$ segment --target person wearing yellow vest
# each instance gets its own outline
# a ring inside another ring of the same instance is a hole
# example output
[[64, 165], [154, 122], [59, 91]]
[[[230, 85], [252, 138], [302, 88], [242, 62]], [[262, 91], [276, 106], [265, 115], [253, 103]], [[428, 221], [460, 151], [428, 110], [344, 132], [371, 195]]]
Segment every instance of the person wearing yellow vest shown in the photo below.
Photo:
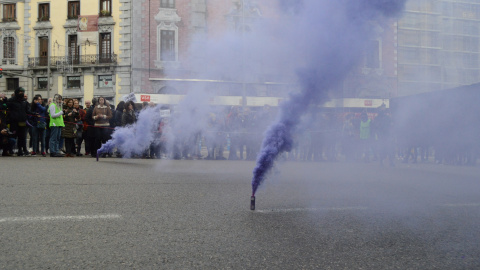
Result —
[[64, 155], [60, 153], [60, 149], [61, 131], [64, 126], [62, 106], [62, 96], [57, 94], [52, 102], [49, 107], [50, 123], [50, 141], [49, 139], [50, 147], [50, 157], [64, 157]]

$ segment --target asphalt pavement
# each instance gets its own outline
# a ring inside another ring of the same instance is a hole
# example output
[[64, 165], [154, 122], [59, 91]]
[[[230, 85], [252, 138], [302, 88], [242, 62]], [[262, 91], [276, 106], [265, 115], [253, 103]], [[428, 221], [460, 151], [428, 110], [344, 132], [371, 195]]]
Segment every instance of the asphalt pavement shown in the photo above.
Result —
[[256, 211], [250, 211], [251, 179], [254, 163], [245, 161], [155, 160], [105, 158], [97, 162], [92, 158], [9, 157], [0, 159], [0, 269], [480, 269], [480, 167], [461, 167], [430, 164], [399, 164], [395, 167], [381, 167], [376, 163], [318, 163], [280, 162], [256, 194]]

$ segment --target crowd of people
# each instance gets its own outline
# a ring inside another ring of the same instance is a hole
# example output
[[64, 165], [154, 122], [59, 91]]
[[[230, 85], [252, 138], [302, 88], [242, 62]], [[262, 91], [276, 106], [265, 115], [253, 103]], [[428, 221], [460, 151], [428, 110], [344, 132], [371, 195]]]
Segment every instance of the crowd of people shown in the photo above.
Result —
[[[59, 94], [45, 103], [43, 97], [37, 94], [29, 103], [24, 88], [17, 88], [11, 98], [0, 95], [0, 137], [2, 156], [34, 156], [38, 155], [54, 157], [96, 156], [99, 148], [110, 139], [116, 127], [123, 127], [135, 124], [142, 109], [156, 104], [143, 102], [141, 109], [132, 101], [118, 103], [116, 107], [100, 97], [85, 101], [85, 108], [76, 99], [63, 99]], [[394, 166], [397, 159], [405, 163], [410, 162], [427, 161], [431, 156], [436, 163], [462, 164], [476, 165], [477, 153], [462, 156], [455, 152], [455, 158], [429, 144], [416, 145], [398, 138], [394, 123], [388, 109], [383, 105], [374, 111], [336, 113], [325, 111], [318, 111], [311, 113], [300, 123], [294, 134], [294, 144], [291, 151], [283, 154], [280, 158], [293, 161], [334, 162], [341, 160], [364, 162], [377, 162]], [[140, 158], [229, 160], [255, 160], [260, 149], [265, 130], [273, 121], [276, 113], [272, 107], [265, 106], [255, 111], [247, 107], [232, 106], [215, 112], [210, 112], [204, 128], [186, 134], [176, 127], [174, 114], [162, 117], [155, 130], [155, 138], [147, 149], [140, 149], [143, 154], [132, 156]], [[122, 157], [123, 153], [118, 149], [111, 153], [101, 153], [102, 157]], [[161, 109], [173, 111], [171, 107], [165, 106]], [[27, 136], [31, 138], [27, 147]]]

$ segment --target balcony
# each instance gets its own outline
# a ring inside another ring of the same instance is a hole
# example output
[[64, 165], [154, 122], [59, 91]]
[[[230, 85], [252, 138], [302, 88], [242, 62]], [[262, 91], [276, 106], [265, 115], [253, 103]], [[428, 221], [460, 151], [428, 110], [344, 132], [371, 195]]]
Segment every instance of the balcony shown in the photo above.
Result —
[[2, 61], [2, 65], [16, 65], [16, 58], [3, 58]]
[[[70, 56], [66, 56], [50, 57], [50, 66], [54, 68], [57, 67], [62, 67], [70, 65], [77, 66], [84, 66], [111, 65], [115, 65], [117, 62], [117, 54], [97, 54], [95, 55], [88, 55]], [[29, 68], [42, 67], [46, 67], [48, 64], [48, 57], [38, 57], [30, 58], [29, 56], [28, 63]]]

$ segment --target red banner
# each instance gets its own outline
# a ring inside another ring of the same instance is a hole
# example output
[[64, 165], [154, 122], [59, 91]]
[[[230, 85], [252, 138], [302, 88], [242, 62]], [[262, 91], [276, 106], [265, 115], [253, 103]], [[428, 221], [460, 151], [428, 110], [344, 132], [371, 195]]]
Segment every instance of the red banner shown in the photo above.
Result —
[[141, 97], [141, 102], [150, 102], [150, 100], [151, 100], [149, 95], [141, 95], [140, 99]]

